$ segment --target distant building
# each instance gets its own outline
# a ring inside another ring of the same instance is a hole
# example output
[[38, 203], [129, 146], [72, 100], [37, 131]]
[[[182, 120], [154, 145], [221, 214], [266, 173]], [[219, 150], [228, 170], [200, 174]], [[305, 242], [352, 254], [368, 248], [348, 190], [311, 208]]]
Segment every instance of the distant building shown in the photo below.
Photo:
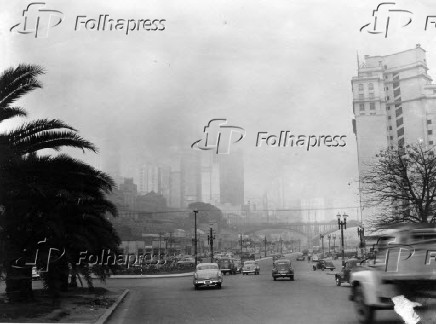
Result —
[[120, 184], [119, 189], [123, 196], [125, 206], [126, 204], [130, 210], [134, 210], [136, 207], [136, 203], [135, 205], [137, 194], [137, 185], [133, 183], [133, 178], [124, 178], [124, 183]]
[[214, 151], [204, 152], [201, 157], [201, 194], [202, 202], [211, 204], [216, 205], [220, 203], [220, 172], [218, 160], [217, 155]]
[[182, 206], [185, 207], [194, 202], [198, 202], [202, 200], [201, 193], [201, 152], [191, 150], [183, 155], [181, 159], [181, 186]]
[[227, 203], [234, 205], [244, 205], [244, 162], [243, 155], [242, 151], [234, 151], [229, 154], [222, 154], [218, 156], [219, 161], [220, 183], [220, 199], [222, 204]]

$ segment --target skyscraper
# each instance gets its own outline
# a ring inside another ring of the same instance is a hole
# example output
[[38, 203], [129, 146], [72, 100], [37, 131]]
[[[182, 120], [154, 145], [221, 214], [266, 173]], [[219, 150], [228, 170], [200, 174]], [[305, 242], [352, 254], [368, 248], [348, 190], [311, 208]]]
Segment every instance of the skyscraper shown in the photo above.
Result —
[[244, 205], [244, 164], [243, 155], [242, 151], [235, 151], [230, 154], [222, 154], [218, 156], [219, 162], [220, 184], [220, 199], [222, 204], [229, 203], [233, 205]]
[[[426, 52], [418, 43], [415, 48], [384, 56], [373, 56], [365, 55], [363, 63], [358, 62], [358, 75], [352, 78], [353, 104], [354, 117], [353, 126], [357, 141], [359, 173], [364, 172], [367, 167], [367, 163], [381, 150], [390, 147], [402, 146], [408, 143], [420, 142], [427, 145], [435, 144], [436, 136], [436, 85], [432, 84], [432, 79], [427, 73]], [[374, 212], [374, 210], [363, 210], [363, 218]]]
[[392, 146], [401, 146], [407, 143], [413, 143], [419, 141], [430, 145], [435, 144], [436, 136], [434, 126], [436, 122], [436, 85], [432, 84], [432, 79], [427, 73], [426, 51], [417, 44], [415, 48], [384, 56], [373, 56], [365, 55], [364, 60], [358, 67], [358, 75], [352, 78], [354, 125], [354, 130], [357, 139], [359, 163], [359, 172], [363, 170], [366, 162], [382, 149]]

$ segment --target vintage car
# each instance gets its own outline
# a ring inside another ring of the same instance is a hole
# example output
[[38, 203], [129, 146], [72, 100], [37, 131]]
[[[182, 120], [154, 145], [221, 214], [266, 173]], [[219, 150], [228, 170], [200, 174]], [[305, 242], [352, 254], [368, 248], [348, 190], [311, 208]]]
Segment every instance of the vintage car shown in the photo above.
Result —
[[295, 259], [298, 261], [304, 261], [305, 260], [305, 256], [304, 255], [300, 255]]
[[317, 271], [315, 270], [320, 269], [323, 271], [326, 269], [330, 269], [332, 272], [335, 268], [334, 264], [330, 261], [327, 261], [323, 259], [318, 259], [313, 265], [313, 271]]
[[394, 309], [394, 298], [408, 298], [414, 300], [420, 298], [427, 298], [434, 295], [436, 284], [436, 262], [429, 262], [429, 255], [436, 250], [436, 224], [403, 224], [395, 228], [391, 228], [392, 232], [387, 232], [379, 237], [373, 248], [375, 259], [367, 260], [350, 273], [351, 294], [350, 299], [354, 302], [358, 323], [374, 323], [376, 310]]
[[292, 282], [294, 279], [294, 271], [291, 265], [291, 264], [290, 260], [286, 259], [281, 259], [277, 260], [273, 263], [272, 276], [275, 282], [277, 278], [289, 278]]
[[201, 287], [218, 287], [220, 290], [223, 282], [223, 276], [221, 272], [217, 263], [201, 263], [198, 264], [194, 273], [193, 282], [194, 287], [196, 290]]
[[257, 262], [255, 261], [245, 261], [242, 268], [242, 274], [245, 275], [252, 274], [259, 275], [260, 271], [260, 268]]
[[337, 286], [341, 286], [342, 283], [350, 283], [350, 275], [353, 269], [360, 265], [361, 260], [357, 259], [350, 259], [345, 262], [345, 263], [340, 272], [335, 274], [335, 278], [336, 284]]
[[221, 271], [223, 275], [230, 274], [236, 274], [237, 270], [237, 268], [233, 260], [234, 259], [226, 258], [220, 258], [222, 259], [218, 259], [217, 262]]

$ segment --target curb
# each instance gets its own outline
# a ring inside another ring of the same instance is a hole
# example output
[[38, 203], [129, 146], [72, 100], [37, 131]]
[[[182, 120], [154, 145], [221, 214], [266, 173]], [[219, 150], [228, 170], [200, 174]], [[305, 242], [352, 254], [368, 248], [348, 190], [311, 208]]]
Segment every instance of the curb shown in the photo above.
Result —
[[127, 295], [129, 292], [128, 288], [127, 290], [126, 288], [124, 291], [114, 304], [108, 309], [106, 311], [94, 324], [103, 324], [107, 321], [114, 311]]
[[183, 277], [186, 277], [193, 276], [194, 272], [189, 272], [191, 273], [174, 274], [162, 275], [113, 275], [108, 278], [109, 279], [144, 279], [163, 278]]

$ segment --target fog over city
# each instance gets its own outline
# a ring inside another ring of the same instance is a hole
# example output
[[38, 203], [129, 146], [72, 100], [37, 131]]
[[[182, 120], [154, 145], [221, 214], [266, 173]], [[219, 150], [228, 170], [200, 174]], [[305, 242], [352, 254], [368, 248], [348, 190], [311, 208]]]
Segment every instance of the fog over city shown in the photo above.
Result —
[[[134, 177], [142, 162], [171, 164], [175, 152], [189, 151], [192, 143], [202, 138], [204, 126], [213, 118], [226, 118], [229, 124], [245, 129], [247, 136], [232, 147], [244, 150], [245, 174], [245, 199], [254, 199], [275, 188], [277, 181], [282, 181], [287, 201], [322, 197], [334, 201], [336, 207], [357, 206], [357, 149], [352, 127], [352, 95], [350, 79], [357, 74], [357, 60], [365, 55], [381, 55], [413, 48], [418, 42], [428, 53], [429, 76], [436, 76], [436, 29], [424, 30], [425, 17], [436, 13], [430, 1], [401, 1], [398, 6], [413, 7], [413, 24], [386, 38], [358, 30], [371, 21], [376, 2], [336, 1], [333, 9], [326, 1], [291, 2], [287, 1], [236, 1], [189, 1], [139, 1], [117, 2], [56, 1], [56, 8], [65, 15], [61, 26], [51, 30], [47, 38], [16, 37], [2, 28], [2, 37], [8, 45], [0, 55], [2, 69], [22, 63], [37, 64], [45, 68], [46, 73], [41, 79], [45, 87], [23, 98], [21, 105], [27, 108], [30, 118], [59, 118], [77, 128], [83, 137], [95, 143], [100, 149], [100, 154], [70, 152], [103, 170], [115, 153], [119, 155], [122, 177]], [[346, 145], [342, 147], [314, 147], [308, 151], [302, 147], [255, 147], [258, 131], [278, 136], [282, 130], [297, 135], [344, 135]], [[74, 31], [78, 15], [93, 19], [106, 14], [115, 19], [165, 19], [165, 30], [157, 32], [134, 31], [127, 35], [123, 32], [86, 30], [82, 25]], [[2, 27], [16, 24], [23, 9], [21, 3], [10, 2], [3, 5], [7, 8], [0, 15]]]

